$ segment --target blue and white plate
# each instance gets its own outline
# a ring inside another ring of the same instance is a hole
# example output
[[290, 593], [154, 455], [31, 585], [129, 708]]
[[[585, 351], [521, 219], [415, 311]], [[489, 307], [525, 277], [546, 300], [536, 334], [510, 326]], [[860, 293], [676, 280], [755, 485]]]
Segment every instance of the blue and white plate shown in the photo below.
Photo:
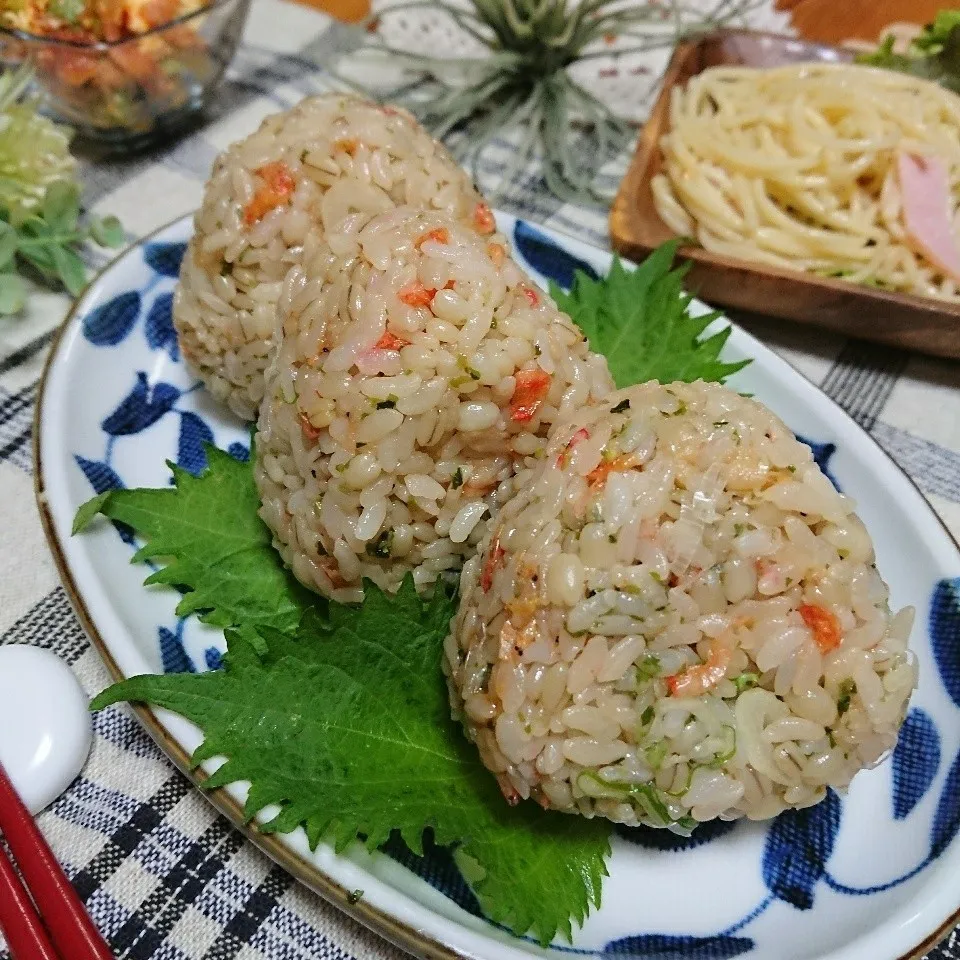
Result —
[[[920, 681], [899, 745], [889, 761], [857, 777], [849, 794], [769, 823], [706, 824], [689, 841], [646, 828], [618, 832], [601, 909], [591, 916], [573, 943], [543, 949], [482, 919], [472, 894], [442, 851], [421, 862], [399, 851], [371, 855], [359, 850], [339, 856], [324, 845], [311, 854], [302, 832], [285, 837], [254, 836], [255, 842], [307, 884], [395, 942], [422, 956], [512, 958], [573, 953], [667, 960], [721, 960], [740, 956], [758, 960], [887, 960], [920, 955], [959, 918], [960, 902], [960, 552], [915, 487], [860, 428], [823, 394], [747, 333], [736, 328], [725, 349], [728, 359], [753, 358], [734, 386], [763, 400], [810, 444], [824, 470], [852, 497], [875, 540], [880, 570], [891, 585], [893, 606], [914, 605], [919, 613], [911, 644], [920, 662]], [[182, 365], [171, 321], [172, 290], [191, 225], [185, 218], [128, 251], [93, 284], [65, 326], [46, 373], [38, 422], [38, 498], [64, 583], [84, 624], [116, 679], [149, 672], [216, 669], [224, 642], [220, 632], [174, 614], [177, 596], [171, 589], [141, 586], [147, 569], [130, 561], [135, 546], [128, 529], [102, 524], [79, 538], [69, 537], [74, 512], [90, 495], [112, 487], [165, 486], [169, 481], [167, 458], [194, 472], [204, 468], [203, 442], [212, 440], [238, 457], [248, 457], [248, 429], [211, 401]], [[499, 218], [519, 256], [537, 277], [569, 285], [574, 267], [604, 273], [610, 255], [505, 216]], [[163, 711], [138, 710], [139, 716], [164, 750], [182, 767], [201, 739], [196, 727]], [[239, 826], [243, 789], [236, 786], [211, 798]]]

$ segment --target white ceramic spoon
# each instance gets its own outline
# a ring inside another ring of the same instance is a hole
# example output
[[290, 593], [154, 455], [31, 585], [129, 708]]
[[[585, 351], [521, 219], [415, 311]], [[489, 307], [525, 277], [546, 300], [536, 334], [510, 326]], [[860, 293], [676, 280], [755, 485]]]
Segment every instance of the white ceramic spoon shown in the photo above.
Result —
[[31, 813], [36, 814], [53, 802], [74, 780], [84, 765], [91, 747], [92, 735], [88, 698], [68, 666], [51, 652], [22, 644], [0, 645], [0, 762]]
[[0, 926], [12, 955], [47, 960], [112, 960], [114, 955], [86, 912], [85, 907], [31, 817], [54, 801], [77, 777], [90, 751], [92, 733], [86, 695], [68, 667], [51, 652], [23, 645], [0, 646], [0, 809], [9, 856], [0, 849]]

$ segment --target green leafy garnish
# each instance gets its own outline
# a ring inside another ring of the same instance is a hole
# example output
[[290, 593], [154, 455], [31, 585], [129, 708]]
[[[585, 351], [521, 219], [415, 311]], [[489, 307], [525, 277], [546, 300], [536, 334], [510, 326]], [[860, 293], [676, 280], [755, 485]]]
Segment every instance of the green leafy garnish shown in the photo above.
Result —
[[118, 218], [112, 215], [92, 220], [90, 224], [90, 235], [94, 242], [103, 247], [114, 248], [121, 246], [124, 241], [124, 230]]
[[721, 729], [726, 732], [723, 747], [706, 766], [717, 769], [722, 767], [735, 757], [737, 746], [737, 736], [735, 728], [725, 724]]
[[199, 612], [205, 620], [228, 628], [225, 670], [201, 674], [142, 675], [112, 686], [93, 701], [95, 710], [120, 701], [143, 701], [171, 709], [196, 723], [206, 735], [192, 762], [223, 756], [227, 761], [203, 785], [209, 789], [242, 779], [252, 783], [245, 811], [250, 818], [271, 804], [279, 804], [280, 813], [260, 828], [266, 832], [287, 832], [303, 825], [312, 846], [327, 837], [340, 850], [362, 834], [368, 847], [379, 845], [394, 831], [417, 853], [428, 827], [438, 843], [449, 844], [488, 916], [519, 934], [530, 932], [545, 944], [559, 933], [567, 938], [598, 902], [609, 849], [609, 823], [546, 813], [530, 802], [510, 808], [476, 752], [452, 720], [439, 662], [456, 599], [439, 587], [430, 601], [419, 598], [409, 577], [394, 597], [366, 583], [364, 604], [355, 608], [326, 602], [303, 589], [284, 568], [256, 511], [257, 495], [250, 464], [208, 447], [209, 469], [198, 479], [175, 467], [173, 489], [109, 491], [78, 510], [74, 530], [82, 530], [100, 513], [130, 525], [147, 541], [136, 557], [167, 564], [146, 582], [175, 584], [185, 591], [178, 612]]
[[938, 11], [933, 22], [924, 26], [923, 30], [912, 40], [912, 47], [920, 52], [929, 53], [937, 53], [942, 51], [951, 40], [954, 32], [960, 25], [960, 9]]
[[172, 584], [185, 592], [176, 612], [180, 617], [197, 612], [203, 621], [220, 627], [269, 628], [290, 632], [296, 629], [304, 612], [322, 601], [296, 582], [273, 547], [270, 533], [258, 516], [259, 500], [250, 466], [213, 447], [207, 447], [209, 468], [199, 479], [171, 464], [175, 486], [161, 489], [126, 489], [107, 491], [82, 506], [74, 519], [73, 533], [84, 530], [98, 513], [129, 525], [146, 541], [134, 557], [135, 561], [154, 559], [165, 565], [148, 577], [146, 584]]
[[49, 7], [49, 11], [55, 16], [69, 23], [75, 23], [80, 17], [84, 11], [86, 6], [85, 0], [51, 0]]
[[659, 657], [651, 654], [644, 657], [643, 661], [636, 666], [637, 678], [639, 682], [645, 682], [653, 679], [659, 676], [661, 671], [661, 666]]
[[383, 559], [389, 558], [391, 554], [394, 537], [393, 529], [382, 532], [375, 541], [368, 542], [364, 551], [370, 556]]
[[632, 804], [640, 815], [653, 820], [663, 827], [671, 826], [677, 823], [670, 813], [657, 787], [651, 783], [629, 783], [604, 779], [595, 771], [585, 770], [578, 775], [577, 783], [581, 790], [590, 797], [610, 797], [623, 800]]
[[[607, 821], [546, 813], [533, 803], [506, 804], [497, 784], [451, 717], [440, 665], [443, 643], [457, 600], [440, 587], [429, 601], [418, 596], [410, 577], [393, 597], [366, 583], [364, 604], [352, 608], [323, 600], [304, 589], [286, 569], [257, 513], [259, 501], [250, 464], [208, 447], [209, 468], [197, 478], [173, 466], [173, 488], [108, 491], [79, 508], [73, 529], [79, 533], [99, 514], [132, 527], [145, 543], [133, 558], [160, 564], [145, 583], [174, 585], [184, 593], [176, 613], [192, 614], [227, 631], [225, 669], [211, 673], [137, 676], [107, 689], [93, 702], [96, 709], [121, 701], [142, 701], [173, 710], [200, 726], [205, 738], [192, 762], [224, 756], [225, 762], [203, 785], [209, 789], [244, 780], [251, 784], [245, 812], [250, 819], [274, 804], [280, 811], [260, 828], [265, 832], [289, 832], [302, 825], [312, 846], [327, 837], [339, 850], [361, 838], [372, 848], [396, 832], [413, 851], [421, 852], [425, 831], [448, 847], [490, 918], [519, 934], [530, 932], [543, 943], [572, 931], [600, 901], [611, 827]], [[677, 243], [660, 247], [633, 273], [615, 261], [610, 276], [601, 283], [579, 274], [570, 293], [552, 292], [608, 360], [618, 387], [647, 380], [723, 380], [749, 362], [723, 363], [719, 356], [730, 329], [702, 337], [715, 314], [695, 319], [688, 314], [691, 298], [681, 289], [687, 268], [672, 269]], [[657, 823], [676, 826], [660, 792], [652, 785], [611, 785], [590, 781], [592, 790], [612, 790]], [[66, 230], [80, 209], [73, 196], [58, 190], [43, 206], [45, 225]], [[637, 683], [648, 683], [661, 674], [660, 658], [649, 654], [636, 668]], [[394, 534], [388, 529], [365, 548], [373, 557], [389, 558]], [[119, 225], [102, 220], [90, 235], [107, 236]], [[464, 469], [457, 467], [450, 485], [464, 484]], [[658, 749], [648, 747], [652, 767], [662, 762]], [[14, 243], [0, 234], [0, 254]], [[645, 728], [653, 722], [652, 707], [641, 718]], [[468, 378], [479, 376], [462, 360]]]
[[857, 691], [856, 683], [851, 678], [847, 678], [840, 682], [838, 690], [837, 707], [838, 715], [842, 716], [848, 711], [852, 697]]
[[721, 314], [714, 312], [697, 317], [690, 315], [692, 296], [682, 289], [688, 266], [672, 267], [680, 240], [672, 240], [660, 246], [636, 270], [628, 271], [615, 257], [608, 277], [597, 281], [579, 271], [569, 294], [552, 283], [550, 292], [562, 310], [567, 312], [588, 338], [592, 348], [606, 357], [616, 387], [621, 388], [650, 380], [663, 382], [703, 380], [721, 382], [745, 366], [749, 360], [727, 363], [720, 360], [720, 354], [731, 332], [730, 326], [702, 339], [703, 331]]
[[654, 772], [659, 769], [666, 755], [667, 749], [666, 742], [661, 740], [657, 743], [644, 749], [644, 755], [647, 763]]
[[74, 161], [69, 152], [70, 132], [39, 113], [36, 98], [24, 96], [32, 76], [28, 67], [0, 76], [0, 314], [16, 313], [25, 305], [27, 289], [20, 276], [21, 271], [63, 288], [76, 297], [86, 284], [86, 268], [78, 253], [88, 241], [113, 248], [123, 243], [123, 232], [116, 218], [81, 218], [80, 188], [74, 177]]
[[943, 10], [938, 13], [933, 23], [927, 25], [913, 41], [906, 53], [898, 53], [894, 51], [895, 38], [891, 35], [887, 36], [875, 52], [857, 55], [857, 63], [893, 70], [935, 82], [948, 89], [960, 94], [960, 10]]
[[[650, 705], [645, 708], [641, 715], [638, 727], [638, 734], [647, 729], [652, 723], [655, 717], [655, 711], [654, 706]], [[638, 735], [638, 739], [642, 739], [642, 735]]]
[[33, 73], [28, 67], [0, 75], [0, 207], [4, 212], [4, 219], [16, 226], [38, 209], [49, 187], [55, 182], [71, 179], [75, 163], [69, 152], [70, 131], [38, 114], [36, 100], [26, 95]]

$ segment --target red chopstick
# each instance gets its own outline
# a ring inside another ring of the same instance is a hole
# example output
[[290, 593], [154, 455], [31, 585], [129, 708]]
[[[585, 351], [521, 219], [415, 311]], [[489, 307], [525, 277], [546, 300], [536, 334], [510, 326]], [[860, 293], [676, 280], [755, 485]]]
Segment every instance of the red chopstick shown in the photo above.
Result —
[[8, 948], [14, 960], [59, 960], [33, 904], [6, 853], [0, 847], [0, 928], [6, 939]]
[[[12, 945], [11, 952], [15, 960], [56, 960], [56, 954], [63, 960], [113, 960], [113, 955], [88, 915], [83, 904], [0, 764], [0, 829], [40, 915], [57, 954], [29, 952], [25, 946], [21, 955]], [[0, 878], [0, 899], [6, 905], [6, 883]], [[4, 908], [0, 918], [6, 933], [8, 919]], [[10, 922], [16, 925], [15, 906], [10, 912]], [[6, 861], [10, 873], [19, 885], [11, 865]]]

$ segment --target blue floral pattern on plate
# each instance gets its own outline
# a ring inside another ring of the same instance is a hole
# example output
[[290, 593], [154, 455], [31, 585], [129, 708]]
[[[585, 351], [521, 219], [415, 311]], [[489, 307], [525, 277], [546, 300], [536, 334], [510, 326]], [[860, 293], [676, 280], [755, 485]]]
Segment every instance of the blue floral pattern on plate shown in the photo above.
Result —
[[[661, 871], [665, 885], [673, 878], [693, 878], [713, 856], [735, 856], [741, 873], [713, 912], [723, 920], [714, 926], [693, 914], [687, 927], [662, 922], [655, 908], [640, 917], [607, 924], [592, 919], [574, 946], [555, 944], [551, 952], [664, 960], [716, 960], [741, 956], [784, 959], [783, 936], [796, 937], [802, 917], [863, 916], [857, 904], [876, 899], [881, 911], [906, 901], [881, 899], [909, 883], [952, 846], [960, 825], [960, 560], [952, 570], [942, 570], [909, 598], [920, 607], [926, 658], [922, 664], [929, 695], [918, 693], [891, 761], [877, 772], [858, 779], [847, 799], [831, 791], [824, 802], [808, 810], [788, 812], [765, 825], [717, 822], [700, 827], [690, 839], [648, 829], [616, 828], [615, 847], [625, 869]], [[190, 225], [184, 220], [134, 251], [114, 270], [128, 282], [115, 281], [91, 296], [76, 325], [92, 350], [116, 352], [116, 378], [127, 378], [103, 409], [90, 407], [97, 426], [70, 455], [89, 492], [143, 484], [144, 458], [169, 458], [194, 475], [206, 467], [204, 444], [215, 442], [243, 461], [249, 457], [247, 428], [214, 406], [182, 364], [172, 321], [173, 290]], [[608, 257], [526, 223], [504, 218], [521, 261], [543, 282], [549, 279], [568, 289], [577, 271], [597, 277]], [[220, 668], [222, 643], [188, 617], [152, 625], [156, 656], [163, 672], [201, 671]], [[448, 851], [426, 843], [421, 857], [393, 839], [384, 851], [482, 926], [480, 907]], [[863, 440], [848, 424], [835, 433], [830, 417], [799, 409], [794, 427], [836, 487], [858, 490], [848, 446]], [[869, 876], [850, 850], [865, 811], [878, 820], [872, 825], [892, 838], [907, 830], [893, 857], [871, 861]], [[766, 377], [759, 362], [756, 382], [744, 386], [764, 398], [772, 397], [779, 373]], [[117, 532], [128, 550], [136, 548], [131, 529], [116, 523]], [[882, 815], [872, 799], [885, 790]], [[646, 897], [656, 899], [657, 890], [647, 885]], [[678, 895], [698, 896], [695, 888]]]

